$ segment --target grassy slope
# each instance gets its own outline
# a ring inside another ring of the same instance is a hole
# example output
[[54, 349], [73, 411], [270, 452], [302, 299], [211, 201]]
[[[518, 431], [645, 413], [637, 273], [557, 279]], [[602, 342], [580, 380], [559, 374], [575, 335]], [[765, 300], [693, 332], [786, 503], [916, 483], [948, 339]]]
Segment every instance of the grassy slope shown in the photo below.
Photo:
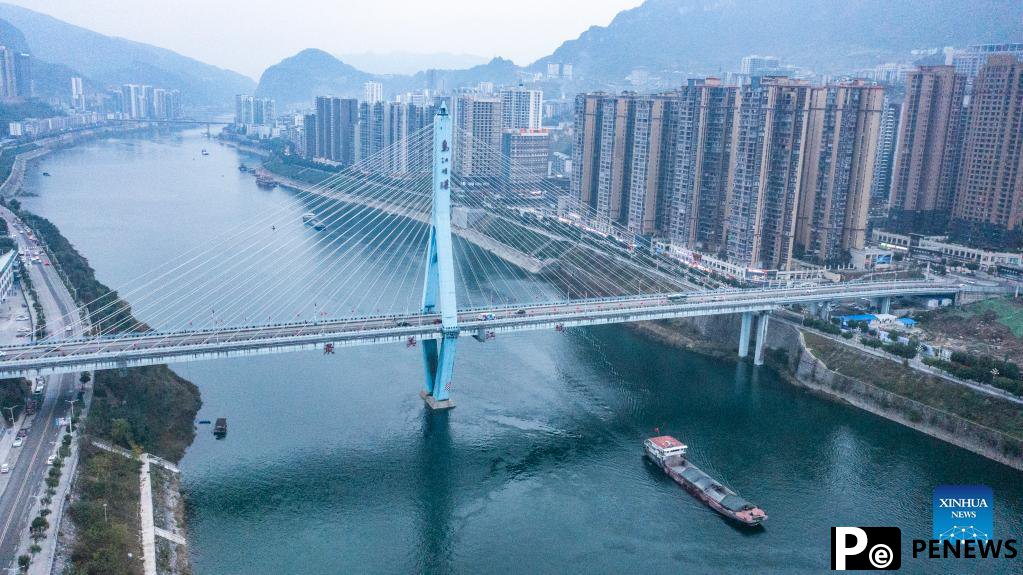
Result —
[[1018, 405], [914, 370], [895, 361], [866, 355], [841, 344], [811, 333], [804, 332], [806, 342], [811, 351], [831, 369], [839, 373], [865, 382], [907, 398], [950, 413], [1018, 438], [1023, 439], [1023, 412]]

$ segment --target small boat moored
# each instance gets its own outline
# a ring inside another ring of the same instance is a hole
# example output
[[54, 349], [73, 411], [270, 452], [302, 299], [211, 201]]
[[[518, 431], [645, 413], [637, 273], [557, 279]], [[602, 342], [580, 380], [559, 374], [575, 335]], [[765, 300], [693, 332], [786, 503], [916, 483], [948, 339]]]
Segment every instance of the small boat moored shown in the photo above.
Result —
[[275, 188], [279, 184], [272, 177], [265, 173], [262, 173], [256, 176], [256, 184], [260, 187], [266, 189], [271, 189]]
[[227, 422], [226, 418], [221, 417], [216, 419], [213, 431], [215, 437], [219, 439], [225, 437], [227, 433]]
[[744, 499], [709, 476], [686, 458], [687, 446], [675, 438], [666, 435], [647, 439], [644, 443], [646, 456], [661, 468], [675, 481], [706, 505], [725, 517], [747, 526], [759, 526], [767, 517], [766, 513], [757, 506]]

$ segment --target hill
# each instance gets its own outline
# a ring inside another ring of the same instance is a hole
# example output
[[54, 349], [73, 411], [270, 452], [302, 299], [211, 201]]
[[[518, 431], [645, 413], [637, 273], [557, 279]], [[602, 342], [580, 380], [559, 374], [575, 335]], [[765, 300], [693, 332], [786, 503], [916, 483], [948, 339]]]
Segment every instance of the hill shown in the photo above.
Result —
[[364, 82], [375, 79], [374, 75], [356, 69], [324, 51], [316, 49], [306, 49], [266, 69], [260, 79], [256, 94], [263, 97], [271, 97], [277, 100], [279, 110], [291, 105], [309, 106], [316, 95], [330, 95], [348, 97], [361, 97]]
[[235, 94], [253, 91], [255, 84], [251, 79], [235, 72], [210, 65], [162, 48], [121, 38], [106, 36], [18, 6], [0, 3], [0, 19], [7, 21], [20, 31], [29, 51], [35, 59], [57, 65], [62, 74], [70, 75], [70, 70], [75, 70], [101, 86], [137, 82], [148, 83], [165, 88], [181, 90], [183, 101], [188, 105], [229, 107]]
[[957, 0], [849, 0], [840, 3], [812, 0], [648, 0], [638, 7], [619, 13], [607, 27], [592, 27], [576, 39], [565, 42], [551, 55], [539, 60], [529, 67], [541, 71], [548, 62], [572, 62], [576, 74], [593, 81], [618, 81], [636, 68], [696, 75], [737, 70], [741, 57], [755, 53], [776, 55], [788, 63], [822, 72], [845, 71], [875, 64], [918, 48], [960, 46], [977, 43], [1019, 41], [1023, 38], [1023, 3], [1013, 0], [976, 0], [968, 3]]
[[470, 86], [482, 81], [490, 81], [499, 84], [511, 84], [517, 81], [521, 69], [508, 59], [496, 58], [487, 63], [464, 69], [435, 69], [419, 72], [413, 75], [377, 75], [362, 71], [321, 50], [315, 49], [306, 49], [268, 68], [262, 75], [256, 92], [258, 96], [273, 98], [277, 101], [279, 111], [294, 108], [310, 108], [316, 96], [326, 95], [361, 98], [364, 83], [371, 80], [380, 82], [384, 85], [386, 98], [401, 92], [429, 87], [436, 89], [451, 89], [463, 86]]

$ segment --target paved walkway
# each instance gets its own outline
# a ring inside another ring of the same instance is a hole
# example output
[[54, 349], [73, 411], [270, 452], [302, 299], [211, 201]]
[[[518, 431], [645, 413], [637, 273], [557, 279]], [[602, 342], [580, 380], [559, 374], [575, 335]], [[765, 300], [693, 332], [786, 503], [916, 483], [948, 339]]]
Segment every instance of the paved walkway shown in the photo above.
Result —
[[163, 538], [171, 541], [180, 545], [187, 545], [187, 541], [184, 537], [161, 528], [154, 528], [155, 534]]
[[151, 479], [149, 458], [143, 453], [140, 474], [140, 509], [142, 544], [145, 575], [156, 575], [156, 557], [155, 530]]
[[[140, 516], [144, 569], [146, 575], [156, 575], [156, 548], [155, 537], [159, 536], [180, 545], [187, 545], [187, 540], [182, 536], [160, 528], [155, 527], [152, 484], [150, 469], [151, 464], [159, 465], [175, 473], [179, 473], [179, 469], [168, 461], [144, 452], [141, 457], [142, 466], [140, 472]], [[134, 458], [134, 454], [128, 450], [103, 441], [93, 439], [93, 445], [107, 451], [118, 454], [127, 458]]]

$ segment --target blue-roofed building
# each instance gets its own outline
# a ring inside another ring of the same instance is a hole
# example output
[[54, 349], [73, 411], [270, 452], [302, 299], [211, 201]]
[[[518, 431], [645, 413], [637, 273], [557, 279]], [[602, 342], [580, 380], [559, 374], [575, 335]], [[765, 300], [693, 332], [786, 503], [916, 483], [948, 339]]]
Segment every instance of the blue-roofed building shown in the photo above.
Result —
[[898, 318], [898, 322], [907, 327], [913, 327], [917, 324], [916, 320], [906, 317]]
[[870, 314], [856, 314], [852, 315], [840, 316], [839, 318], [843, 327], [848, 327], [850, 322], [866, 322], [869, 324], [877, 320], [877, 316]]

